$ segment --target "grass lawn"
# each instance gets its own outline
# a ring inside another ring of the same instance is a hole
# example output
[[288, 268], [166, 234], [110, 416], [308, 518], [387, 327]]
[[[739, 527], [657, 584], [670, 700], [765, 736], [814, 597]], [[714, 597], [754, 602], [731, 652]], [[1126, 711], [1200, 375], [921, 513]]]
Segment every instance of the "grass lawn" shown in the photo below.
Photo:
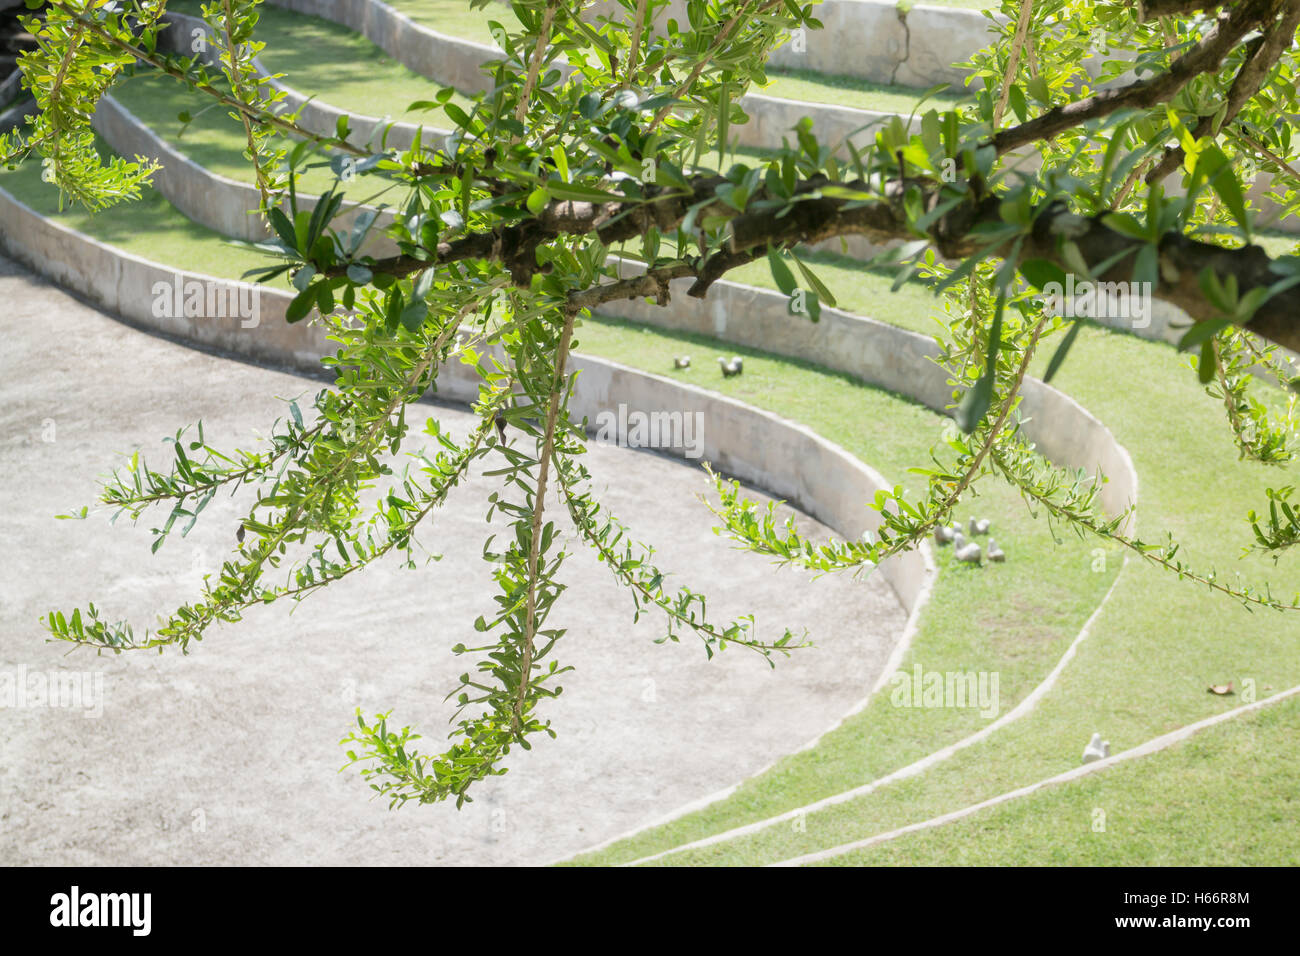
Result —
[[492, 20], [501, 23], [509, 33], [517, 33], [521, 28], [521, 24], [508, 4], [493, 2], [476, 9], [471, 9], [469, 0], [392, 0], [387, 4], [417, 22], [448, 35], [485, 43], [494, 41], [487, 23]]
[[[899, 113], [906, 117], [917, 107], [927, 90], [907, 86], [872, 83], [859, 78], [820, 73], [812, 70], [781, 70], [773, 69], [768, 72], [769, 85], [760, 88], [754, 87], [753, 92], [794, 100], [860, 109]], [[954, 90], [939, 93], [926, 100], [920, 111], [934, 108], [942, 110], [949, 109], [964, 97], [964, 91]]]
[[[78, 206], [59, 210], [58, 189], [40, 179], [40, 164], [30, 161], [14, 171], [0, 170], [0, 186], [38, 213], [141, 257], [220, 277], [237, 278], [247, 270], [265, 265], [267, 257], [250, 248], [237, 246], [225, 240], [215, 232], [184, 217], [155, 189], [144, 188], [141, 200], [123, 203], [92, 215]], [[100, 143], [101, 151], [108, 153], [106, 145]]]
[[[267, 45], [259, 56], [264, 68], [283, 75], [283, 82], [306, 95], [329, 90], [328, 103], [338, 108], [370, 116], [390, 116], [395, 122], [427, 122], [447, 128], [449, 123], [440, 111], [427, 113], [406, 113], [407, 106], [413, 101], [431, 99], [444, 86], [409, 69], [362, 36], [333, 21], [302, 14], [268, 4], [261, 5], [255, 37]], [[201, 15], [201, 3], [196, 0], [172, 0], [169, 9], [195, 16]], [[452, 100], [464, 108], [471, 100], [459, 93]]]
[[[1239, 866], [1243, 864], [1293, 866], [1300, 864], [1300, 847], [1295, 840], [1295, 822], [1300, 811], [1300, 767], [1294, 759], [1294, 741], [1300, 734], [1300, 702], [1293, 698], [1253, 714], [1212, 727], [1158, 754], [1117, 766], [1069, 785], [1049, 788], [934, 830], [905, 835], [887, 843], [835, 857], [818, 865], [1084, 865], [1088, 866], [1185, 865]], [[1232, 766], [1236, 785], [1226, 795], [1218, 768]], [[1180, 837], [1176, 842], [1152, 836], [1152, 820]]]
[[[239, 181], [254, 182], [254, 174], [245, 156], [246, 142], [243, 125], [218, 103], [207, 98], [199, 99], [174, 80], [161, 74], [145, 72], [116, 85], [111, 93], [118, 102], [168, 144], [211, 172]], [[323, 193], [338, 182], [328, 167], [300, 171], [297, 188], [304, 193]], [[364, 199], [375, 189], [373, 181], [359, 177], [350, 184], [342, 184], [343, 192], [354, 194], [353, 198]], [[183, 111], [188, 111], [193, 118], [189, 124], [182, 124], [177, 116]], [[308, 162], [325, 162], [323, 154]]]

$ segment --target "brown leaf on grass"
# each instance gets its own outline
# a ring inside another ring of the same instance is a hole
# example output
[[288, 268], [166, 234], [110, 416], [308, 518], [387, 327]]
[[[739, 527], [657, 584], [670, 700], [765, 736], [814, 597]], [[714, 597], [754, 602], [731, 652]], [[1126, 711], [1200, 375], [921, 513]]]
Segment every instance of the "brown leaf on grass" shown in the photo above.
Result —
[[1234, 694], [1233, 685], [1230, 680], [1228, 683], [1220, 685], [1212, 685], [1206, 689], [1208, 692], [1216, 695], [1223, 696]]

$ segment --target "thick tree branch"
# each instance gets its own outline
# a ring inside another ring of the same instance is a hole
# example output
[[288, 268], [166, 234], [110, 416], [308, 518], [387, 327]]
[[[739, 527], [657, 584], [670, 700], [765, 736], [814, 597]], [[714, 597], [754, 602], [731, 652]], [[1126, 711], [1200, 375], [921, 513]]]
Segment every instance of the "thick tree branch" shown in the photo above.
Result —
[[[399, 276], [409, 275], [437, 265], [469, 259], [486, 259], [500, 262], [508, 268], [515, 283], [523, 286], [539, 268], [535, 255], [538, 247], [560, 236], [596, 233], [603, 243], [611, 245], [643, 235], [653, 227], [668, 232], [679, 224], [693, 205], [705, 203], [701, 212], [716, 213], [730, 208], [715, 198], [717, 187], [726, 182], [724, 177], [706, 176], [695, 179], [688, 189], [647, 189], [650, 199], [607, 202], [553, 201], [535, 218], [516, 225], [503, 226], [489, 232], [471, 234], [439, 244], [424, 256], [399, 255], [376, 261], [370, 267], [374, 271]], [[344, 274], [348, 264], [342, 263], [326, 271], [331, 276]]]
[[[834, 184], [859, 195], [827, 197], [820, 191], [831, 183], [822, 176], [802, 182], [795, 192], [799, 199], [786, 206], [764, 206], [740, 213], [714, 197], [723, 178], [701, 177], [688, 190], [668, 191], [648, 201], [613, 203], [554, 202], [532, 221], [439, 244], [427, 257], [399, 256], [373, 262], [371, 270], [402, 276], [465, 258], [498, 261], [507, 267], [515, 284], [524, 285], [543, 268], [537, 264], [537, 248], [560, 235], [595, 233], [609, 245], [642, 235], [653, 227], [670, 232], [694, 205], [730, 219], [728, 247], [706, 258], [690, 257], [631, 277], [571, 292], [567, 303], [574, 309], [593, 309], [608, 301], [647, 297], [666, 305], [672, 280], [695, 279], [687, 294], [703, 298], [712, 284], [728, 272], [765, 254], [769, 248], [812, 243], [859, 234], [877, 242], [920, 238], [901, 201], [906, 189], [922, 189], [921, 208], [931, 210], [954, 197], [951, 187], [908, 181], [872, 185], [862, 181]], [[1171, 232], [1158, 241], [1158, 285], [1152, 292], [1200, 321], [1220, 317], [1201, 292], [1198, 274], [1207, 267], [1221, 277], [1235, 275], [1240, 295], [1275, 284], [1281, 278], [1270, 270], [1273, 260], [1259, 246], [1227, 249]], [[1018, 260], [1041, 258], [1069, 268], [1061, 250], [1065, 241], [1073, 242], [1087, 263], [1100, 263], [1123, 253], [1099, 280], [1110, 282], [1131, 280], [1134, 258], [1145, 243], [1106, 226], [1103, 215], [1088, 218], [1070, 212], [1062, 203], [1036, 210], [1034, 230], [1022, 235]], [[1002, 226], [999, 195], [969, 195], [932, 222], [924, 235], [945, 258], [1009, 254], [1010, 240], [992, 249], [976, 227]], [[1300, 351], [1300, 287], [1294, 287], [1261, 305], [1248, 330], [1287, 348]], [[761, 190], [753, 200], [769, 199]]]
[[1094, 119], [1102, 118], [1122, 109], [1147, 109], [1170, 100], [1195, 76], [1218, 69], [1225, 58], [1246, 34], [1270, 18], [1275, 0], [1246, 0], [1217, 22], [1194, 47], [1174, 61], [1165, 73], [1112, 90], [1105, 90], [1085, 99], [1063, 104], [1017, 126], [995, 133], [992, 142], [999, 155], [1034, 142], [1050, 139], [1062, 132]]
[[1139, 21], [1144, 22], [1167, 16], [1186, 16], [1222, 6], [1228, 0], [1136, 0]]
[[[1297, 27], [1300, 23], [1300, 4], [1280, 2], [1282, 16], [1265, 33], [1248, 44], [1246, 57], [1231, 86], [1224, 102], [1224, 112], [1220, 120], [1220, 128], [1231, 122], [1250, 99], [1258, 93], [1273, 67], [1294, 41]], [[1147, 173], [1146, 180], [1149, 185], [1160, 182], [1183, 162], [1185, 152], [1180, 145], [1167, 150], [1160, 162]], [[1198, 140], [1214, 132], [1216, 112], [1200, 117], [1193, 131], [1194, 138]]]

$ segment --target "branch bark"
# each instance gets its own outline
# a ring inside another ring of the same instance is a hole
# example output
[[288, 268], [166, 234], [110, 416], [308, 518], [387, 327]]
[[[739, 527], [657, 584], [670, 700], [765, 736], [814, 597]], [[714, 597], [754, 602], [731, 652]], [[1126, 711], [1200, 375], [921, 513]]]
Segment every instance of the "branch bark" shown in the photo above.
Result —
[[[536, 248], [563, 234], [595, 233], [608, 245], [641, 235], [652, 226], [667, 232], [678, 226], [691, 206], [702, 202], [710, 214], [730, 216], [728, 248], [707, 258], [689, 257], [639, 275], [575, 291], [567, 297], [570, 308], [595, 309], [605, 302], [649, 296], [666, 305], [671, 281], [687, 278], [696, 280], [687, 293], [702, 298], [713, 283], [733, 269], [764, 255], [770, 247], [815, 243], [840, 236], [861, 235], [878, 242], [919, 238], [901, 204], [904, 188], [922, 188], [922, 208], [933, 209], [948, 196], [939, 186], [891, 181], [882, 189], [861, 181], [834, 185], [860, 192], [867, 201], [820, 195], [829, 182], [823, 176], [804, 181], [795, 193], [807, 197], [788, 206], [738, 213], [714, 196], [721, 177], [701, 177], [687, 190], [668, 192], [649, 201], [599, 204], [576, 202], [553, 203], [532, 221], [439, 244], [426, 258], [403, 255], [372, 262], [371, 271], [404, 276], [456, 260], [479, 259], [503, 262], [517, 285], [526, 285], [537, 271]], [[1269, 270], [1273, 261], [1260, 246], [1227, 249], [1171, 232], [1158, 241], [1160, 281], [1152, 294], [1183, 309], [1196, 321], [1218, 318], [1218, 312], [1201, 294], [1198, 276], [1202, 269], [1236, 277], [1240, 294], [1276, 283], [1281, 278]], [[1084, 218], [1059, 203], [1036, 211], [1034, 231], [1022, 237], [1019, 261], [1040, 257], [1068, 268], [1061, 251], [1064, 240], [1072, 240], [1088, 263], [1099, 263], [1127, 251], [1099, 280], [1129, 281], [1134, 258], [1144, 243], [1110, 228], [1100, 216]], [[1002, 224], [999, 196], [989, 195], [960, 202], [932, 223], [925, 235], [944, 258], [959, 259], [978, 254], [1007, 255], [1010, 243], [989, 249], [976, 227]], [[1300, 351], [1300, 286], [1295, 286], [1263, 304], [1248, 326], [1250, 331], [1287, 348]], [[329, 274], [342, 274], [347, 264], [335, 267]]]
[[1050, 139], [1062, 132], [1094, 119], [1102, 118], [1121, 109], [1146, 109], [1168, 101], [1196, 76], [1217, 69], [1241, 38], [1265, 21], [1273, 7], [1273, 0], [1246, 0], [1218, 21], [1194, 47], [1174, 61], [1167, 71], [1149, 79], [1136, 81], [1122, 88], [1102, 91], [1088, 98], [1061, 105], [1019, 125], [995, 133], [991, 141], [999, 155], [1035, 142]]
[[[1231, 86], [1224, 102], [1225, 108], [1219, 129], [1231, 122], [1250, 99], [1256, 95], [1266, 80], [1270, 71], [1294, 40], [1300, 20], [1300, 4], [1279, 1], [1276, 5], [1283, 16], [1247, 47], [1247, 54]], [[1161, 160], [1146, 176], [1147, 184], [1156, 184], [1180, 166], [1186, 154], [1180, 145], [1167, 150]], [[1193, 136], [1198, 140], [1217, 131], [1213, 128], [1216, 114], [1201, 116], [1193, 131]]]

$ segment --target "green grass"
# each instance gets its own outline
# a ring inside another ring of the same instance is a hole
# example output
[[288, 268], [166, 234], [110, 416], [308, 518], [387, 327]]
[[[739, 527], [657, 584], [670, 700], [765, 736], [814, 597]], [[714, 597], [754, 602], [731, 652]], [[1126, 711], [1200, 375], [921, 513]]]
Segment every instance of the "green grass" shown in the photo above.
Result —
[[[900, 113], [906, 116], [916, 108], [927, 91], [922, 88], [873, 83], [858, 78], [821, 73], [810, 70], [773, 70], [768, 71], [769, 85], [752, 91], [781, 98], [861, 109]], [[927, 99], [922, 109], [949, 109], [964, 96], [960, 90], [941, 92]]]
[[[57, 188], [41, 180], [39, 163], [29, 162], [14, 171], [0, 170], [0, 186], [40, 214], [141, 257], [222, 278], [237, 278], [247, 270], [267, 264], [267, 257], [249, 248], [233, 245], [215, 232], [191, 221], [177, 211], [154, 189], [146, 187], [140, 200], [120, 204], [92, 215], [79, 207], [59, 208], [59, 194]], [[108, 154], [107, 146], [101, 143], [101, 151]]]
[[[1293, 698], [1253, 714], [1208, 729], [1166, 751], [1112, 768], [1066, 786], [1056, 786], [979, 813], [958, 822], [834, 858], [826, 865], [955, 865], [1238, 866], [1242, 864], [1289, 866], [1300, 865], [1300, 847], [1295, 840], [1295, 822], [1300, 811], [1300, 765], [1295, 760], [1294, 742], [1300, 735], [1300, 701]], [[1222, 770], [1230, 766], [1234, 780], [1230, 795], [1224, 792]], [[1153, 834], [1151, 821], [1160, 821], [1160, 834]]]
[[[239, 181], [253, 183], [255, 174], [245, 156], [246, 142], [243, 125], [224, 108], [210, 99], [198, 100], [179, 83], [161, 74], [145, 72], [114, 86], [112, 93], [115, 99], [160, 138], [195, 162], [212, 172]], [[305, 193], [322, 193], [335, 185], [340, 185], [344, 193], [355, 192], [357, 198], [365, 198], [373, 188], [373, 183], [359, 177], [350, 184], [340, 184], [327, 166], [300, 171], [296, 188]], [[187, 124], [182, 124], [177, 116], [183, 111], [189, 112], [193, 119]], [[314, 162], [323, 163], [325, 157], [317, 157]]]
[[413, 20], [447, 35], [484, 43], [494, 42], [487, 22], [494, 21], [501, 23], [509, 33], [517, 33], [522, 25], [506, 3], [490, 3], [479, 9], [470, 9], [469, 0], [390, 0], [389, 5]]
[[[358, 114], [391, 117], [394, 121], [431, 123], [445, 128], [449, 123], [441, 113], [406, 113], [406, 108], [414, 100], [429, 100], [444, 86], [405, 67], [362, 36], [341, 25], [263, 3], [255, 36], [267, 46], [258, 57], [268, 70], [283, 75], [283, 81], [305, 95], [317, 94], [332, 106]], [[168, 7], [195, 16], [201, 15], [201, 4], [193, 0], [174, 0]], [[464, 108], [471, 100], [459, 93], [452, 100]]]

